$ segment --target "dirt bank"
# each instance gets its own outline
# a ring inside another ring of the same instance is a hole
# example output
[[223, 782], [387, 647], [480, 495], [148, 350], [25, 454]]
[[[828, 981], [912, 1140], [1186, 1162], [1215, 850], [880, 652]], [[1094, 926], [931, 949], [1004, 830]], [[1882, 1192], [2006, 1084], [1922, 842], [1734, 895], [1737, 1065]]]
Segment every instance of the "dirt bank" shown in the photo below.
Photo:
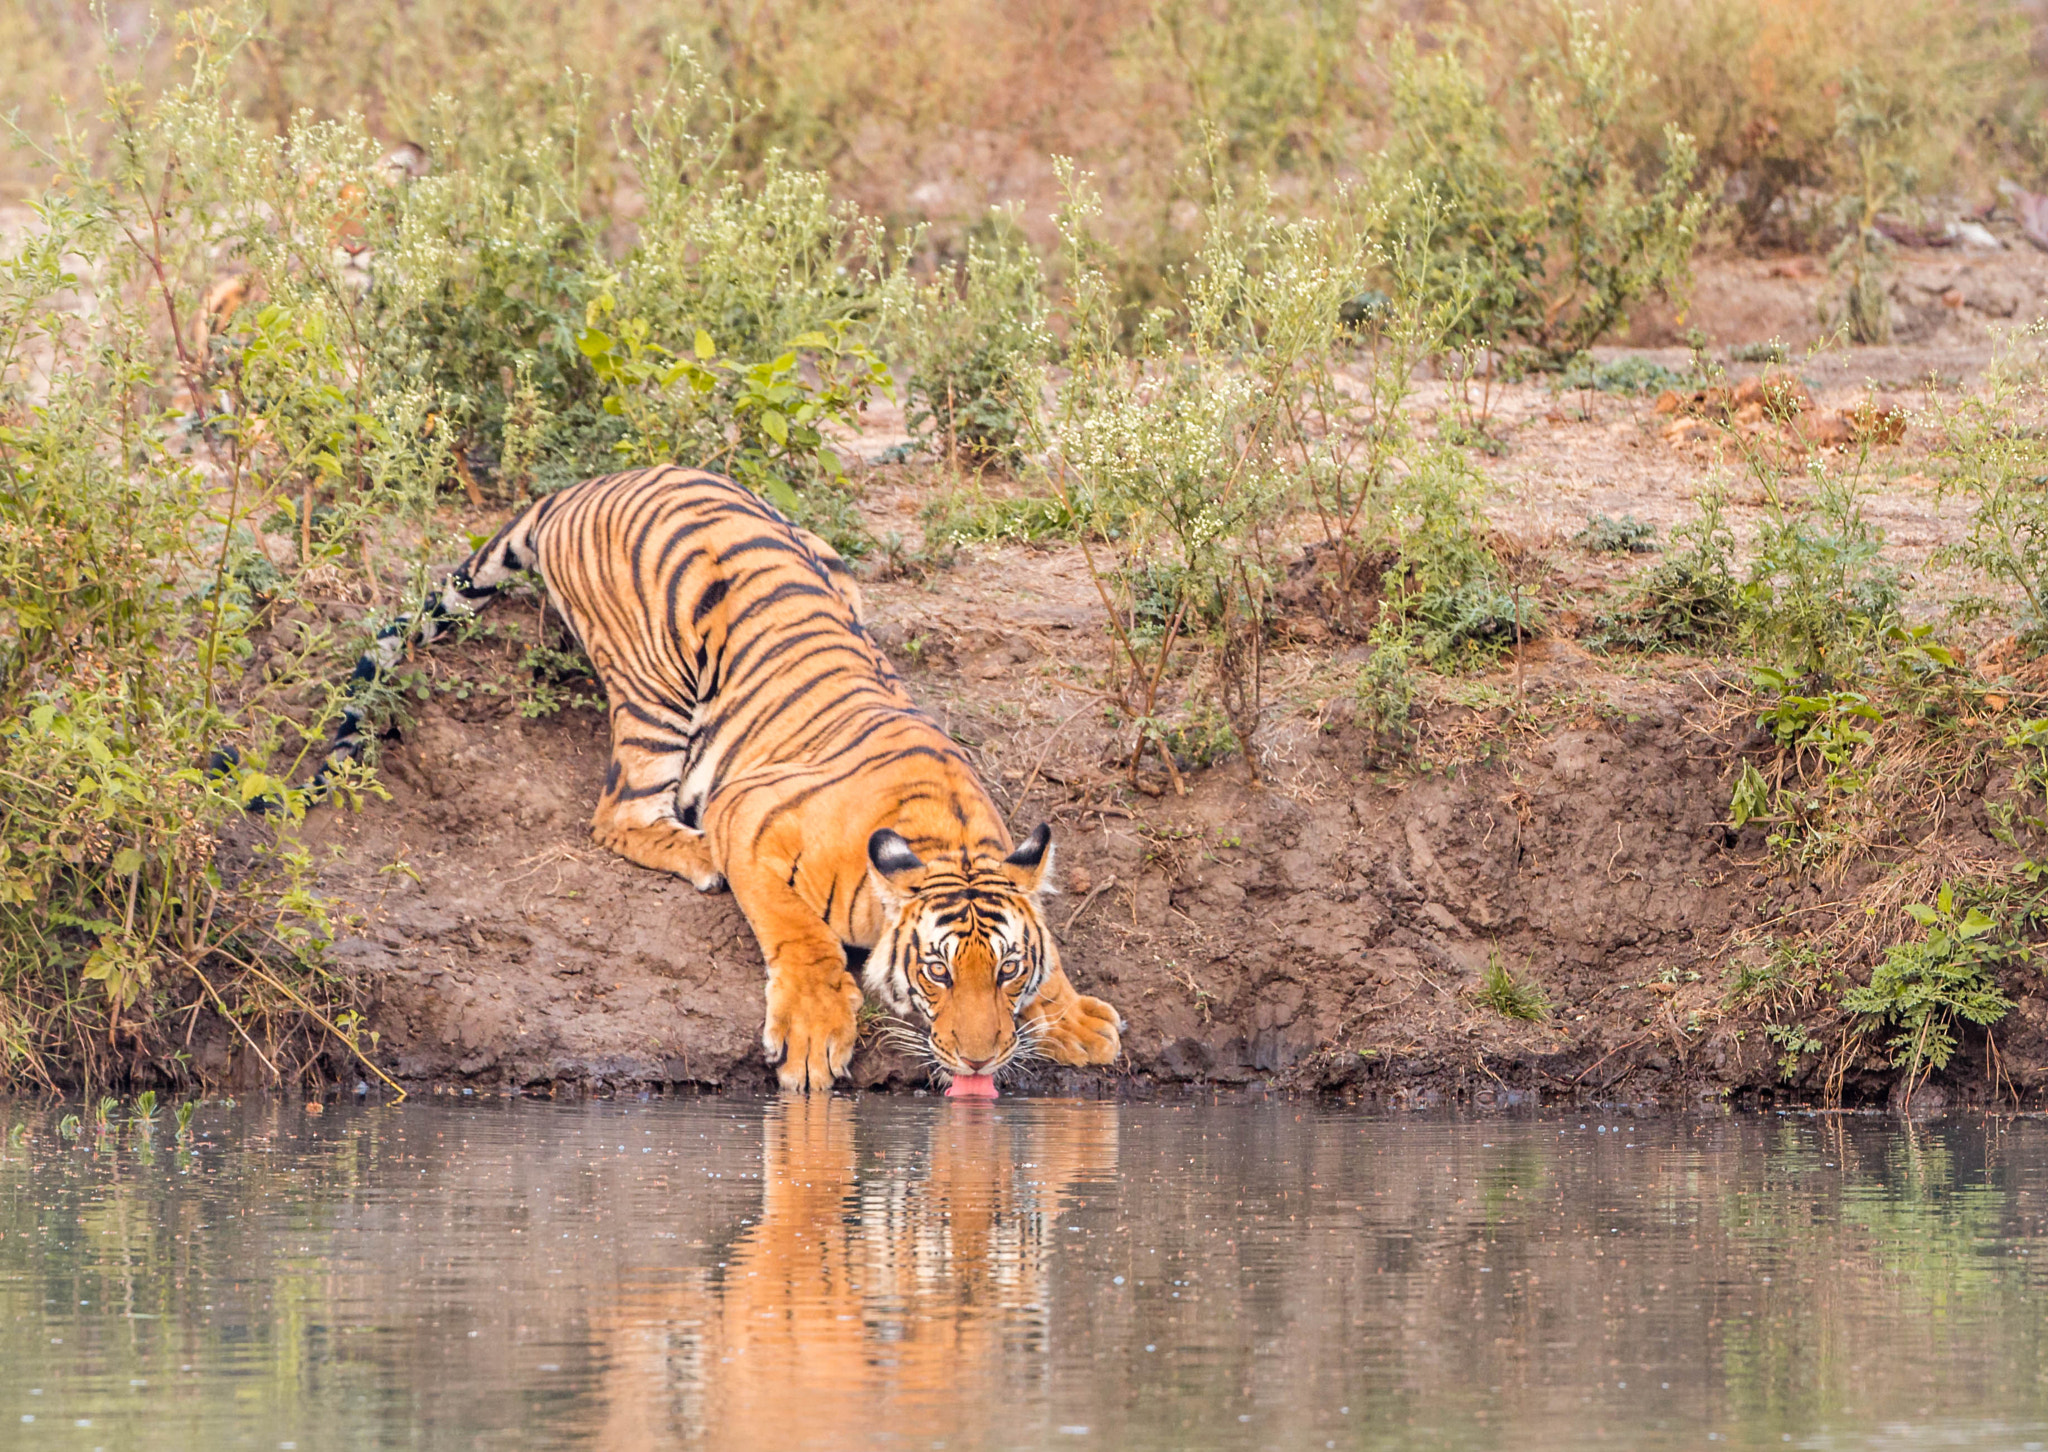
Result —
[[[1745, 546], [1766, 514], [1723, 448], [1675, 438], [1643, 400], [1521, 384], [1501, 390], [1492, 407], [1506, 453], [1480, 461], [1498, 490], [1489, 510], [1504, 540], [1544, 558], [1549, 589], [1572, 605], [1496, 676], [1438, 680], [1422, 708], [1420, 755], [1397, 772], [1374, 771], [1350, 711], [1364, 645], [1297, 620], [1271, 659], [1260, 758], [1268, 786], [1251, 787], [1238, 760], [1190, 772], [1185, 797], [1157, 777], [1130, 789], [1090, 680], [1106, 661], [1099, 603], [1077, 548], [983, 548], [921, 582], [870, 582], [870, 616], [918, 697], [971, 752], [1020, 833], [1043, 818], [1056, 824], [1063, 894], [1051, 907], [1075, 980], [1126, 1014], [1128, 1059], [1106, 1075], [1044, 1074], [1047, 1087], [1191, 1082], [1384, 1091], [1524, 1089], [1615, 1094], [1817, 1091], [1824, 1071], [1813, 1054], [1788, 1066], [1764, 1030], [1788, 1011], [1740, 1005], [1730, 986], [1786, 927], [1821, 928], [1871, 879], [1806, 880], [1723, 820], [1755, 719], [1732, 664], [1593, 656], [1571, 637], [1644, 560], [1584, 554], [1568, 540], [1591, 512], [1628, 513], [1668, 531], [1709, 487], [1727, 489], [1728, 519]], [[334, 955], [368, 992], [382, 1057], [403, 1078], [497, 1086], [677, 1084], [762, 1088], [760, 959], [735, 906], [599, 852], [585, 836], [605, 757], [599, 714], [574, 707], [531, 720], [517, 709], [532, 688], [516, 664], [535, 611], [501, 606], [491, 636], [424, 656], [436, 695], [382, 755], [391, 801], [314, 814], [325, 889], [355, 914]], [[1968, 385], [1994, 351], [1981, 319], [2042, 308], [2048, 273], [2034, 254], [1914, 259], [1901, 276], [1909, 342], [1797, 363], [1822, 408], [1920, 380], [1924, 403]], [[1914, 583], [1908, 614], [1933, 619], [1961, 584], [1932, 566], [1967, 521], [1931, 487], [1919, 426], [1869, 468], [1867, 510]], [[1701, 287], [1750, 335], [1800, 340], [1819, 282], [1810, 267], [1740, 260], [1709, 268]], [[2024, 1100], [2048, 1083], [2048, 1002], [2030, 965], [2014, 964], [2001, 983], [2018, 1008], [1998, 1027], [1999, 1070]], [[1988, 779], [1967, 784], [1912, 834], [1945, 861], [1995, 861], [1981, 803]], [[918, 510], [936, 484], [911, 470], [871, 471], [863, 504], [874, 533], [917, 539]], [[1527, 1023], [1478, 1006], [1474, 991], [1493, 960], [1545, 993], [1549, 1016]], [[1831, 1067], [1847, 1097], [1881, 1098], [1894, 1079], [1873, 1049]], [[922, 1073], [870, 1042], [854, 1064], [861, 1085], [918, 1084]], [[1986, 1042], [1974, 1033], [1945, 1081], [1950, 1096], [1983, 1094]], [[1424, 426], [1451, 405], [1445, 387], [1425, 387], [1418, 412]], [[897, 437], [881, 414], [859, 451], [872, 458]]]
[[[1738, 837], [1721, 825], [1748, 718], [1734, 714], [1705, 670], [1619, 676], [1567, 641], [1530, 646], [1520, 669], [1477, 685], [1524, 699], [1508, 730], [1501, 710], [1439, 704], [1428, 712], [1425, 740], [1465, 764], [1374, 774], [1343, 700], [1275, 725], [1269, 787], [1247, 786], [1240, 762], [1191, 773], [1187, 796], [1127, 791], [1103, 762], [1110, 741], [1088, 699], [1059, 693], [1080, 630], [1053, 600], [1024, 601], [1010, 633], [945, 627], [975, 609], [943, 589], [880, 588], [881, 634], [913, 661], [912, 686], [974, 751], [1020, 827], [1047, 817], [1057, 825], [1063, 894], [1051, 907], [1075, 979], [1128, 1017], [1127, 1061], [1105, 1075], [1044, 1074], [1044, 1088], [1195, 1082], [1377, 1092], [1521, 1089], [1639, 1095], [1776, 1089], [1782, 1077], [1760, 1013], [1727, 1008], [1732, 966], [1756, 954], [1762, 928], [1828, 896], [1777, 874], [1754, 828]], [[762, 1002], [759, 956], [733, 903], [593, 849], [583, 829], [605, 761], [602, 729], [594, 711], [524, 720], [505, 696], [436, 701], [383, 755], [391, 802], [315, 814], [313, 840], [333, 853], [326, 888], [361, 914], [335, 954], [368, 988], [387, 1064], [405, 1079], [497, 1086], [770, 1085], [756, 1039]], [[2048, 1063], [2048, 1005], [2012, 985], [2022, 1008], [2001, 1031], [2008, 1075], [2030, 1094]], [[1548, 995], [1550, 1017], [1526, 1023], [1478, 1007], [1472, 994], [1494, 958]], [[471, 643], [434, 659], [443, 680], [494, 680], [513, 660], [512, 648]], [[916, 1085], [919, 1071], [872, 1042], [855, 1059], [856, 1084]], [[1847, 1091], [1880, 1097], [1888, 1076], [1866, 1072]]]
[[[1363, 741], [1337, 711], [1318, 728], [1289, 788], [1249, 788], [1238, 765], [1194, 773], [1187, 797], [1115, 791], [1107, 771], [1076, 792], [1100, 748], [1078, 720], [1001, 723], [954, 709], [953, 731], [977, 747], [995, 781], [1021, 785], [1017, 764], [1046, 763], [1011, 815], [1020, 824], [1048, 816], [1057, 826], [1064, 893], [1051, 907], [1074, 977], [1127, 1015], [1129, 1057], [1115, 1077], [1331, 1087], [1370, 1082], [1573, 1084], [1609, 1089], [1632, 1075], [1746, 1082], [1745, 1046], [1732, 1035], [1685, 1034], [1687, 1016], [1720, 999], [1718, 964], [1759, 900], [1721, 826], [1731, 751], [1706, 725], [1724, 714], [1697, 686], [1618, 679], [1609, 698], [1482, 766], [1397, 778], [1365, 772]], [[594, 850], [583, 829], [604, 765], [602, 729], [589, 711], [532, 722], [487, 696], [453, 710], [433, 707], [383, 759], [392, 802], [316, 819], [316, 841], [341, 849], [326, 883], [364, 914], [336, 956], [376, 982], [374, 1020], [403, 1077], [533, 1085], [563, 1080], [762, 1086], [759, 956], [729, 896], [708, 896]], [[1549, 1023], [1528, 1024], [1475, 1009], [1469, 998], [1492, 954], [1546, 988], [1557, 1010]], [[914, 683], [941, 713], [990, 666], [972, 639], [926, 646]], [[1583, 693], [1588, 658], [1562, 645], [1524, 663], [1523, 691], [1540, 702]], [[1027, 619], [1000, 658], [1006, 674], [1048, 662], [1037, 641], [1056, 622]], [[877, 1044], [856, 1060], [856, 1083], [916, 1082], [919, 1076]], [[489, 670], [487, 652], [471, 649], [466, 667]]]

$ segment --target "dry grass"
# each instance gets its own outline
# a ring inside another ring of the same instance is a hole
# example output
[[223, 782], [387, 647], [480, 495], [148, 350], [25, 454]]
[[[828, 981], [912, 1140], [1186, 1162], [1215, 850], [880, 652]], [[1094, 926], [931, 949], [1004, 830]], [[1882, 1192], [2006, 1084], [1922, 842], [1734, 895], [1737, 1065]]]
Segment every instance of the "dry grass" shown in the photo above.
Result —
[[[528, 132], [567, 125], [572, 92], [599, 129], [661, 84], [667, 40], [688, 43], [750, 114], [741, 132], [742, 161], [756, 165], [773, 149], [830, 174], [838, 194], [895, 223], [933, 223], [942, 244], [978, 223], [993, 202], [1022, 201], [1034, 240], [1047, 243], [1057, 190], [1049, 158], [1071, 154], [1098, 173], [1111, 204], [1110, 234], [1143, 259], [1133, 285], [1157, 288], [1194, 239], [1188, 205], [1210, 157], [1243, 175], [1263, 171], [1295, 202], [1313, 204], [1378, 145], [1388, 96], [1381, 60], [1398, 33], [1468, 49], [1499, 90], [1563, 37], [1559, 6], [1542, 0], [1050, 0], [1015, 6], [991, 0], [758, 0], [587, 0], [271, 0], [261, 42], [245, 49], [236, 76], [245, 107], [278, 128], [303, 107], [323, 116], [358, 110], [387, 142], [420, 138], [439, 94]], [[1924, 188], [1983, 192], [2000, 171], [2040, 181], [2042, 74], [2025, 44], [2030, 10], [2016, 0], [1679, 0], [1652, 6], [1601, 5], [1606, 23], [1654, 79], [1623, 143], [1648, 157], [1670, 123], [1698, 137], [1706, 175], [1724, 183], [1735, 231], [1814, 226], [1812, 189], [1837, 183], [1836, 111], [1851, 71], [1911, 98], [1912, 132], [1901, 152]], [[34, 0], [0, 9], [0, 43], [12, 62], [0, 80], [0, 106], [31, 139], [57, 134], [109, 64], [150, 95], [176, 79], [175, 28], [132, 0], [112, 6], [105, 31], [82, 0]], [[27, 191], [37, 171], [31, 156], [0, 164], [0, 199]], [[592, 173], [599, 194], [620, 179]], [[72, 123], [98, 124], [90, 105]]]

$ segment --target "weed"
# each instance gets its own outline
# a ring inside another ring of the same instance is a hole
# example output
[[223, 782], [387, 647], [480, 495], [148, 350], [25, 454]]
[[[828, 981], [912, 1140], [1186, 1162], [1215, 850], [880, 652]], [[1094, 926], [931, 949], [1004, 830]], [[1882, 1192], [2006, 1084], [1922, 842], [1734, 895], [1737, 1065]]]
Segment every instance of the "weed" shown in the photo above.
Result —
[[1414, 176], [1423, 194], [1442, 198], [1441, 244], [1478, 288], [1459, 331], [1473, 342], [1526, 345], [1553, 367], [1574, 358], [1623, 318], [1632, 302], [1654, 291], [1682, 289], [1707, 200], [1692, 189], [1698, 159], [1690, 136], [1667, 127], [1651, 190], [1639, 189], [1634, 167], [1617, 146], [1619, 121], [1645, 82], [1586, 10], [1560, 10], [1563, 44], [1546, 47], [1530, 80], [1509, 95], [1528, 132], [1528, 145], [1510, 142], [1510, 119], [1481, 76], [1486, 54], [1474, 45], [1423, 56], [1405, 35], [1392, 52], [1394, 138], [1379, 160], [1383, 178]]
[[1494, 652], [1542, 633], [1542, 615], [1511, 586], [1501, 563], [1486, 540], [1477, 507], [1482, 481], [1458, 453], [1441, 448], [1419, 459], [1396, 496], [1404, 512], [1396, 567], [1388, 574], [1387, 607], [1409, 628], [1418, 655], [1431, 665]]
[[1376, 627], [1372, 639], [1372, 653], [1360, 668], [1355, 690], [1360, 722], [1367, 735], [1366, 758], [1368, 766], [1384, 767], [1409, 754], [1418, 736], [1412, 719], [1415, 688], [1408, 634], [1390, 619]]
[[1588, 643], [1597, 649], [1682, 650], [1698, 652], [1731, 636], [1741, 621], [1742, 596], [1734, 558], [1735, 539], [1724, 519], [1725, 498], [1717, 490], [1700, 496], [1701, 515], [1674, 530], [1664, 560], [1634, 579], [1630, 604], [1599, 619]]
[[1898, 198], [1916, 190], [1918, 174], [1906, 157], [1907, 144], [1919, 131], [1910, 92], [1883, 84], [1856, 67], [1843, 78], [1843, 97], [1837, 109], [1835, 139], [1844, 156], [1849, 187], [1837, 202], [1837, 219], [1845, 235], [1829, 257], [1830, 269], [1842, 283], [1842, 297], [1832, 309], [1823, 303], [1822, 326], [1840, 323], [1854, 343], [1875, 344], [1890, 341], [1892, 326], [1888, 285], [1891, 268], [1891, 243], [1875, 230], [1878, 216]]
[[1781, 366], [1790, 361], [1790, 351], [1782, 341], [1775, 338], [1764, 342], [1733, 345], [1727, 349], [1727, 356], [1731, 362], [1774, 366]]
[[1128, 765], [1133, 782], [1145, 750], [1155, 747], [1177, 782], [1175, 759], [1160, 730], [1162, 691], [1176, 647], [1202, 641], [1214, 647], [1222, 704], [1253, 776], [1268, 579], [1262, 532], [1284, 501], [1272, 443], [1285, 371], [1264, 385], [1238, 367], [1226, 349], [1243, 323], [1259, 234], [1240, 231], [1232, 197], [1219, 195], [1211, 208], [1203, 266], [1192, 281], [1184, 322], [1196, 346], [1190, 357], [1156, 339], [1135, 359], [1118, 354], [1119, 327], [1088, 224], [1100, 205], [1085, 182], [1068, 169], [1069, 203], [1061, 217], [1070, 281], [1069, 347], [1073, 363], [1054, 433], [1062, 501], [1112, 549], [1115, 562], [1102, 569], [1084, 538], [1084, 551], [1107, 612], [1116, 651], [1113, 697], [1136, 731]]
[[1598, 362], [1583, 353], [1569, 362], [1557, 377], [1556, 386], [1559, 390], [1595, 391], [1630, 396], [1652, 396], [1668, 390], [1684, 391], [1698, 386], [1697, 374], [1681, 373], [1639, 356], [1630, 356]]
[[1631, 553], [1654, 552], [1657, 548], [1655, 527], [1628, 514], [1617, 519], [1600, 512], [1588, 517], [1585, 527], [1572, 536], [1572, 542], [1591, 553]]
[[1773, 939], [1761, 961], [1747, 960], [1740, 963], [1726, 993], [1726, 1003], [1732, 1007], [1759, 1004], [1782, 1011], [1808, 1004], [1824, 980], [1827, 958], [1821, 945], [1802, 939]]
[[922, 505], [919, 518], [929, 547], [954, 548], [971, 543], [1034, 543], [1073, 538], [1087, 523], [1070, 501], [1059, 496], [998, 496], [973, 488], [943, 492]]
[[1845, 1010], [1862, 1016], [1865, 1031], [1894, 1031], [1887, 1045], [1892, 1065], [1905, 1070], [1908, 1084], [1948, 1065], [1957, 1046], [1956, 1027], [1958, 1020], [1987, 1028], [1999, 1022], [2014, 1005], [1998, 989], [1994, 970], [2009, 957], [2026, 953], [2012, 944], [1996, 919], [1973, 906], [1960, 911], [1954, 888], [1944, 884], [1934, 904], [1912, 903], [1905, 910], [1926, 933], [1922, 941], [1894, 943], [1874, 970], [1869, 984], [1846, 991], [1841, 1000]]
[[1497, 952], [1490, 956], [1480, 987], [1475, 991], [1474, 1000], [1479, 1006], [1511, 1019], [1538, 1023], [1549, 1016], [1550, 1006], [1547, 997], [1539, 985], [1522, 982], [1515, 977]]
[[1817, 463], [1808, 468], [1812, 490], [1805, 507], [1796, 511], [1782, 503], [1773, 485], [1768, 494], [1775, 507], [1759, 528], [1755, 557], [1742, 593], [1743, 622], [1750, 640], [1795, 673], [1815, 673], [1828, 680], [1853, 673], [1855, 663], [1891, 623], [1906, 588], [1897, 565], [1883, 557], [1883, 532], [1868, 522], [1857, 482]]
[[[2038, 381], [2008, 355], [2000, 354], [1986, 371], [1981, 390], [1939, 408], [1936, 421], [1945, 442], [1939, 458], [1944, 496], [1961, 496], [1972, 508], [1966, 539], [1937, 553], [1937, 562], [1965, 564], [1996, 586], [2018, 593], [2026, 603], [2016, 631], [2032, 655], [2048, 644], [2048, 498], [2039, 481], [2048, 475], [2048, 436], [2020, 424], [2020, 413], [2039, 398]], [[1996, 596], [1979, 595], [1960, 602], [1958, 614], [1967, 621], [2001, 607]]]
[[608, 389], [603, 411], [625, 421], [626, 433], [612, 448], [626, 463], [646, 466], [686, 457], [729, 474], [804, 524], [825, 523], [822, 534], [845, 525], [830, 511], [808, 506], [800, 491], [814, 483], [837, 484], [845, 470], [823, 431], [830, 425], [856, 429], [857, 415], [875, 393], [892, 391], [887, 365], [839, 321], [789, 339], [776, 356], [751, 365], [721, 353], [709, 332], [698, 329], [689, 353], [677, 353], [653, 338], [646, 318], [614, 318], [616, 304], [608, 291], [593, 298], [576, 346]]
[[1041, 266], [1012, 215], [998, 212], [991, 217], [988, 237], [970, 237], [961, 266], [943, 268], [932, 286], [917, 290], [902, 331], [914, 361], [906, 393], [906, 424], [920, 449], [953, 463], [1016, 465], [1038, 434], [1046, 363], [1051, 351]]
[[1810, 859], [1832, 850], [1831, 832], [1838, 807], [1854, 798], [1866, 785], [1869, 773], [1863, 763], [1875, 741], [1874, 729], [1883, 725], [1883, 714], [1862, 692], [1832, 691], [1810, 696], [1791, 693], [1791, 679], [1777, 670], [1758, 666], [1752, 675], [1759, 688], [1778, 693], [1774, 702], [1759, 713], [1758, 724], [1789, 757], [1770, 781], [1751, 763], [1744, 763], [1731, 797], [1730, 824], [1736, 831], [1756, 819], [1778, 826], [1768, 840], [1773, 850], [1796, 849]]
[[1794, 1023], [1769, 1023], [1763, 1028], [1767, 1039], [1779, 1052], [1778, 1068], [1782, 1079], [1789, 1082], [1797, 1078], [1803, 1057], [1821, 1053], [1826, 1045], [1801, 1025]]

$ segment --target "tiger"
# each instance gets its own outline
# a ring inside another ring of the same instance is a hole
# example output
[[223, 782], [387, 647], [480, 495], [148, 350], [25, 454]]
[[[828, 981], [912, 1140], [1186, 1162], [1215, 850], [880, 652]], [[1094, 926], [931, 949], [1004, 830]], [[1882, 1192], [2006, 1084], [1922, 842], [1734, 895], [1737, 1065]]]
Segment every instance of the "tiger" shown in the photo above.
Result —
[[590, 479], [534, 500], [431, 591], [416, 612], [389, 625], [357, 663], [333, 739], [311, 787], [317, 798], [365, 742], [364, 692], [412, 643], [427, 644], [526, 572], [535, 572], [593, 666], [607, 697], [611, 753], [590, 827], [597, 844], [640, 866], [677, 875], [706, 893], [728, 887], [760, 946], [766, 969], [763, 1051], [784, 1090], [823, 1091], [847, 1073], [866, 991], [896, 1017], [892, 1037], [925, 1059], [933, 1082], [996, 1075], [1035, 1058], [1076, 1066], [1111, 1064], [1120, 1053], [1123, 1019], [1106, 1001], [1078, 993], [1066, 973], [1043, 908], [1055, 859], [1050, 825], [1040, 824], [1020, 845], [957, 743], [917, 707], [864, 624], [861, 592], [842, 556], [739, 483], [714, 473], [670, 465]]

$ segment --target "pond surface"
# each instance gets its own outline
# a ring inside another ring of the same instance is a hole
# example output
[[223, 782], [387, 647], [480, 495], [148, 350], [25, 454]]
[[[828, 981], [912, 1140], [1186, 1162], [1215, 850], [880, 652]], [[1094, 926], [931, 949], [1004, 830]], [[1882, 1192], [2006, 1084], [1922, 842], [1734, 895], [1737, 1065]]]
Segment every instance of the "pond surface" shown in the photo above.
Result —
[[2043, 1447], [2048, 1429], [2048, 1123], [2025, 1119], [1907, 1125], [1866, 1117], [1383, 1116], [1305, 1104], [1159, 1104], [873, 1098], [554, 1104], [468, 1099], [306, 1112], [278, 1102], [202, 1108], [183, 1143], [168, 1122], [63, 1141], [57, 1109], [0, 1105], [0, 1432], [1, 1448], [1115, 1448]]

